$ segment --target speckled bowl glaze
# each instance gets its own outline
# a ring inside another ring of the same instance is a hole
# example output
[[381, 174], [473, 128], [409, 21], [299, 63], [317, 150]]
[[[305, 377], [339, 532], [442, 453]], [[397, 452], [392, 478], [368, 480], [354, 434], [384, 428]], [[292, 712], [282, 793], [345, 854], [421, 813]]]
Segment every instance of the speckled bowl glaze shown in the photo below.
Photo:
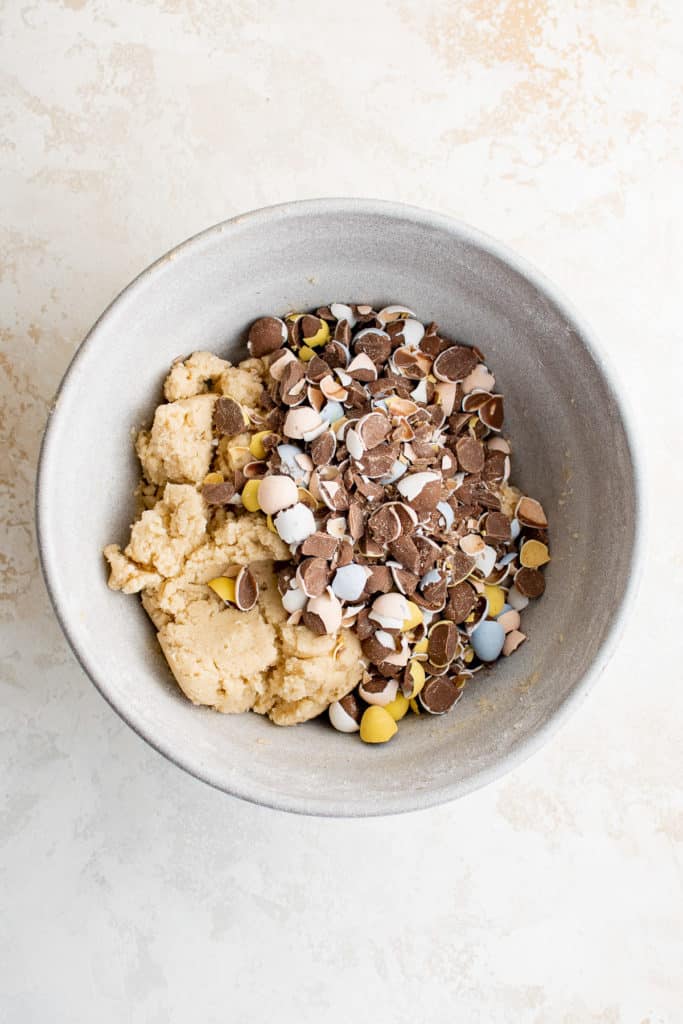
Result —
[[[582, 697], [607, 662], [639, 573], [639, 483], [632, 439], [612, 376], [588, 327], [542, 276], [495, 241], [452, 219], [416, 208], [366, 200], [318, 200], [263, 209], [215, 226], [177, 247], [140, 275], [109, 307], [81, 345], [66, 375], [46, 429], [39, 471], [37, 522], [44, 573], [57, 615], [78, 659], [104, 697], [140, 735], [179, 766], [224, 791], [272, 807], [312, 814], [358, 816], [402, 812], [453, 799], [498, 777], [536, 749]], [[168, 365], [177, 356], [202, 347], [239, 361], [247, 324], [261, 314], [316, 306], [332, 301], [405, 302], [425, 321], [436, 320], [446, 335], [482, 348], [506, 400], [506, 429], [514, 442], [513, 481], [541, 500], [549, 517], [553, 560], [547, 571], [547, 594], [526, 611], [523, 624], [530, 638], [517, 654], [478, 676], [452, 713], [441, 718], [408, 716], [392, 743], [374, 748], [332, 730], [324, 719], [284, 730], [255, 715], [225, 716], [192, 706], [176, 687], [139, 601], [108, 590], [101, 549], [108, 541], [126, 541], [138, 473], [131, 433], [152, 415]]]

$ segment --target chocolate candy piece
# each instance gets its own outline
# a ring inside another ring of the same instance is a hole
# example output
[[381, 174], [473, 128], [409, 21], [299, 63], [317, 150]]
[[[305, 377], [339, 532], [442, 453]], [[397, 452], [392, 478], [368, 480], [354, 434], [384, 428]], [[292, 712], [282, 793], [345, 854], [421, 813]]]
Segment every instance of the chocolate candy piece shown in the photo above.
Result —
[[249, 567], [243, 567], [238, 574], [235, 581], [235, 602], [238, 608], [242, 611], [248, 611], [255, 606], [258, 598], [258, 587]]
[[523, 596], [531, 599], [535, 599], [539, 597], [544, 593], [545, 587], [545, 580], [543, 574], [537, 569], [524, 567], [519, 569], [514, 578], [515, 587]]
[[218, 434], [229, 437], [236, 436], [245, 430], [247, 422], [242, 408], [239, 403], [230, 398], [222, 397], [217, 400], [214, 411], [214, 426]]
[[345, 733], [349, 733], [358, 732], [360, 728], [360, 723], [362, 716], [362, 710], [360, 705], [353, 693], [351, 693], [342, 698], [338, 701], [333, 702], [328, 709], [329, 720], [336, 730]]
[[433, 715], [441, 715], [450, 710], [462, 695], [463, 689], [447, 675], [433, 677], [426, 682], [419, 695], [419, 701], [424, 710]]
[[264, 317], [255, 321], [251, 326], [248, 337], [248, 347], [251, 355], [257, 358], [262, 357], [279, 349], [287, 337], [287, 330], [283, 321], [275, 317]]
[[230, 481], [223, 481], [223, 482], [212, 484], [205, 484], [202, 488], [202, 495], [209, 506], [218, 506], [227, 504], [235, 494], [236, 490], [234, 484]]

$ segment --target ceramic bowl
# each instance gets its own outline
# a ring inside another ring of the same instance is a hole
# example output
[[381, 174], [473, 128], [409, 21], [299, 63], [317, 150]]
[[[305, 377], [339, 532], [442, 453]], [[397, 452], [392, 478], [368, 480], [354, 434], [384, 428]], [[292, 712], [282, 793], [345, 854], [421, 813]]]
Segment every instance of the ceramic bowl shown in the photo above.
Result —
[[[182, 768], [228, 793], [272, 807], [313, 814], [360, 816], [406, 811], [453, 799], [501, 775], [537, 748], [585, 694], [608, 660], [638, 572], [639, 486], [632, 438], [614, 379], [588, 327], [548, 281], [502, 245], [455, 220], [416, 208], [365, 200], [318, 200], [263, 209], [211, 227], [163, 256], [122, 292], [93, 327], [70, 365], [47, 425], [40, 464], [36, 514], [43, 569], [56, 613], [80, 663], [108, 702], [143, 738]], [[139, 601], [108, 590], [102, 548], [107, 542], [126, 541], [139, 471], [132, 445], [132, 432], [150, 418], [159, 399], [161, 383], [173, 358], [201, 347], [236, 361], [245, 355], [245, 328], [258, 315], [314, 307], [334, 300], [408, 304], [423, 321], [435, 320], [446, 335], [481, 347], [505, 397], [506, 428], [514, 442], [513, 481], [542, 502], [549, 517], [553, 560], [547, 570], [547, 592], [523, 616], [529, 640], [515, 655], [481, 674], [449, 716], [408, 716], [392, 743], [377, 747], [335, 732], [324, 719], [291, 728], [278, 728], [257, 715], [225, 716], [190, 704], [175, 685]]]

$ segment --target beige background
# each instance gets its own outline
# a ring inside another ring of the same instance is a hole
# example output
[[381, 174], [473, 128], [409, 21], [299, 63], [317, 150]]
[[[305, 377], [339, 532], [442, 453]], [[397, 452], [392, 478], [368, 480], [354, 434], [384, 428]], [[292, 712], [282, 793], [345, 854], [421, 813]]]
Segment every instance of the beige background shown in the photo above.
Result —
[[[681, 1020], [681, 711], [681, 439], [683, 244], [682, 201], [683, 6], [676, 0], [467, 0], [463, 2], [123, 0], [7, 0], [0, 6], [1, 88], [0, 413], [2, 765], [0, 1019], [13, 1022], [323, 1021], [656, 1024]], [[317, 195], [367, 195], [409, 201], [458, 215], [511, 244], [564, 288], [597, 327], [639, 415], [653, 517], [646, 579], [621, 647], [591, 698], [548, 748], [503, 781], [454, 805], [402, 818], [357, 823], [299, 819], [238, 803], [182, 774], [136, 739], [101, 700], [75, 663], [51, 614], [39, 574], [32, 527], [33, 480], [40, 435], [51, 398], [74, 349], [95, 317], [129, 278], [167, 248], [213, 222], [262, 204]]]

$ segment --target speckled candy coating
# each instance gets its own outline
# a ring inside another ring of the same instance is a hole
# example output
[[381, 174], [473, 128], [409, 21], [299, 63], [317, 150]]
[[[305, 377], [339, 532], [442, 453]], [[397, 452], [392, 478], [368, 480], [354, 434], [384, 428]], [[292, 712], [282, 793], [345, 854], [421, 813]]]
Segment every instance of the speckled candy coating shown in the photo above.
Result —
[[[590, 332], [545, 280], [504, 248], [453, 220], [417, 209], [361, 200], [324, 200], [261, 210], [210, 229], [162, 258], [131, 285], [100, 319], [72, 364], [52, 414], [40, 465], [38, 524], [45, 573], [58, 615], [80, 660], [107, 699], [142, 736], [187, 770], [226, 791], [269, 805], [308, 813], [362, 815], [404, 811], [454, 798], [494, 778], [535, 749], [605, 663], [637, 575], [638, 480], [625, 420]], [[506, 398], [506, 421], [514, 443], [519, 487], [541, 500], [553, 526], [553, 554], [543, 601], [526, 609], [525, 622], [534, 640], [500, 665], [479, 690], [463, 694], [457, 717], [402, 722], [402, 744], [353, 749], [325, 723], [278, 731], [256, 715], [229, 717], [193, 708], [176, 689], [157, 646], [151, 626], [137, 604], [107, 590], [100, 550], [112, 537], [125, 536], [137, 474], [129, 431], [149, 417], [169, 362], [200, 346], [237, 361], [246, 354], [235, 342], [263, 309], [312, 308], [334, 299], [363, 294], [378, 308], [400, 296], [423, 320], [435, 319], [453, 335], [486, 350]], [[618, 532], [595, 529], [605, 509], [619, 510]]]

